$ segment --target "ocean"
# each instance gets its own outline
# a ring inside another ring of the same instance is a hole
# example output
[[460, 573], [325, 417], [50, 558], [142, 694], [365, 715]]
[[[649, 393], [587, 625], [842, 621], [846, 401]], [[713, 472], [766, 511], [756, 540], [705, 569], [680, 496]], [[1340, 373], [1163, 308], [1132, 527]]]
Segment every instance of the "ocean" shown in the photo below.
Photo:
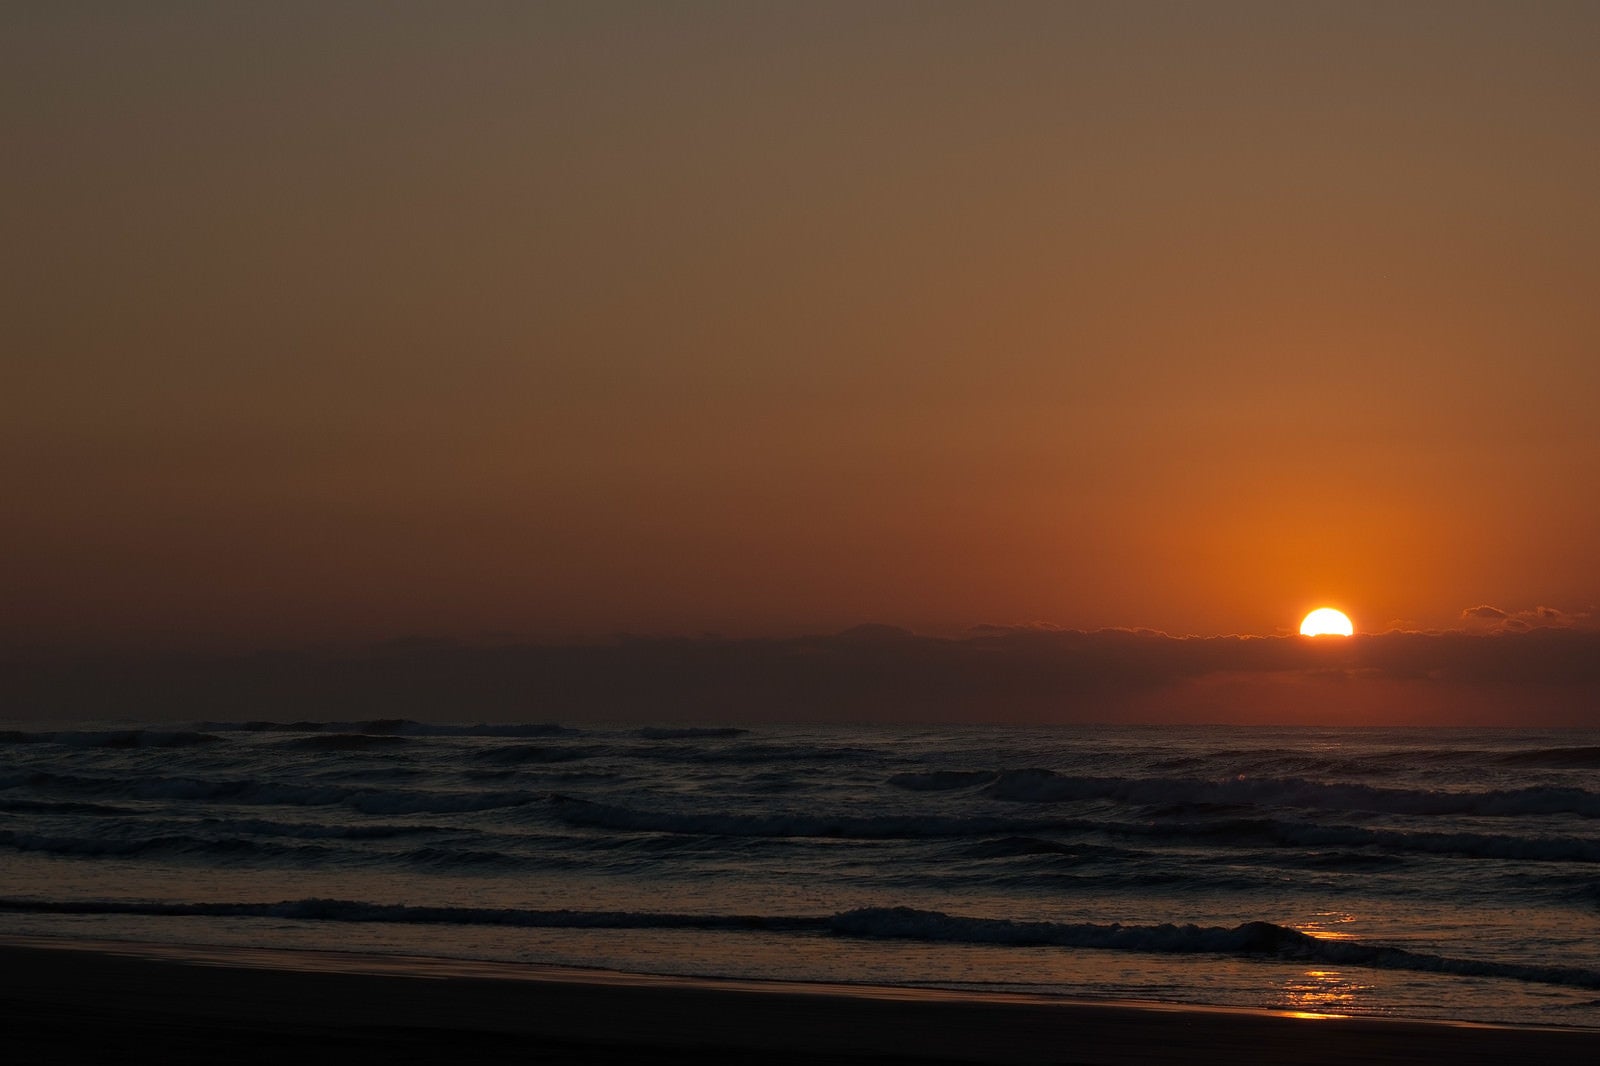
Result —
[[708, 977], [948, 988], [1346, 1014], [1600, 1027], [1600, 731], [1197, 727], [924, 728], [858, 727], [652, 728], [366, 722], [15, 726], [0, 731], [0, 935], [237, 948], [315, 949]]

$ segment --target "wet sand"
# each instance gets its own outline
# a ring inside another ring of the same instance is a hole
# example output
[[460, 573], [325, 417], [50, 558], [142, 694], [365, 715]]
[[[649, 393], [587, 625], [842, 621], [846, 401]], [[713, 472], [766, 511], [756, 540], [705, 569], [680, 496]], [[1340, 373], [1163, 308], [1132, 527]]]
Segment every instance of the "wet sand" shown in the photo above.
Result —
[[590, 971], [296, 952], [167, 949], [15, 939], [0, 943], [0, 1042], [6, 1062], [243, 1063], [745, 1063], [779, 1066], [803, 1063], [1391, 1063], [1600, 1062], [1600, 1031], [1497, 1027], [1095, 1002], [860, 987], [681, 980]]

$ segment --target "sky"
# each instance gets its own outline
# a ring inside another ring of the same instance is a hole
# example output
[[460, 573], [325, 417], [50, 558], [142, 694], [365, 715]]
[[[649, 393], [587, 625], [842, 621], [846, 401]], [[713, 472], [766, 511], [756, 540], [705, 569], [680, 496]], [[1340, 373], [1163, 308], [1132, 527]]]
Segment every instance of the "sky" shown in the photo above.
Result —
[[787, 640], [873, 622], [963, 641], [976, 625], [1276, 637], [1323, 603], [1348, 611], [1360, 632], [1594, 628], [1600, 595], [1600, 197], [1600, 7], [1578, 3], [609, 4], [9, 3], [0, 8], [0, 292], [1, 639], [9, 649], [224, 652], [409, 638], [574, 642], [623, 634]]

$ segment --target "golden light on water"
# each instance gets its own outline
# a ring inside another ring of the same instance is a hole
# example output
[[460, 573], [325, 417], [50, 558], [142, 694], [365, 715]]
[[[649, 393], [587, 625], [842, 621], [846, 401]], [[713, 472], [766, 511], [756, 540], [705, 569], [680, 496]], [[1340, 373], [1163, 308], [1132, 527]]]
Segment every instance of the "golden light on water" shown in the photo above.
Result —
[[1303, 1017], [1312, 1018], [1346, 1014], [1369, 1002], [1373, 986], [1336, 970], [1311, 969], [1285, 982], [1282, 991], [1284, 1007]]

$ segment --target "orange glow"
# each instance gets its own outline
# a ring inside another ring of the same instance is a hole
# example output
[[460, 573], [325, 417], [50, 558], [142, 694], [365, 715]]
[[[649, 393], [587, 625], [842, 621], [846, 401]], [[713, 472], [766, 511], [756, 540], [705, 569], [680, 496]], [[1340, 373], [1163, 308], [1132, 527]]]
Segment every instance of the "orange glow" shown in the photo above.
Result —
[[1299, 632], [1304, 636], [1322, 636], [1326, 635], [1349, 636], [1353, 634], [1353, 625], [1347, 615], [1335, 609], [1324, 607], [1312, 611], [1302, 621]]
[[380, 38], [344, 5], [305, 4], [287, 16], [264, 4], [152, 17], [132, 5], [97, 19], [0, 16], [0, 111], [11, 108], [0, 203], [29, 205], [7, 219], [6, 350], [30, 353], [0, 392], [0, 498], [29, 501], [0, 524], [0, 650], [254, 649], [378, 643], [400, 636], [580, 643], [617, 635], [788, 638], [883, 622], [949, 638], [988, 624], [1154, 630], [1176, 637], [1294, 635], [1282, 612], [1337, 597], [1363, 613], [1363, 633], [1544, 628], [1540, 605], [1580, 611], [1600, 601], [1600, 492], [1600, 435], [1592, 431], [1600, 377], [1593, 127], [1600, 67], [1578, 43], [1600, 34], [1600, 5], [1475, 5], [1470, 16], [1439, 20], [1423, 5], [1275, 5], [1272, 18], [1198, 16], [1191, 5], [1017, 5], [1003, 19], [972, 3], [915, 24], [895, 5], [660, 5], [642, 20], [623, 5], [498, 5], [441, 33], [433, 8], [387, 10]]

